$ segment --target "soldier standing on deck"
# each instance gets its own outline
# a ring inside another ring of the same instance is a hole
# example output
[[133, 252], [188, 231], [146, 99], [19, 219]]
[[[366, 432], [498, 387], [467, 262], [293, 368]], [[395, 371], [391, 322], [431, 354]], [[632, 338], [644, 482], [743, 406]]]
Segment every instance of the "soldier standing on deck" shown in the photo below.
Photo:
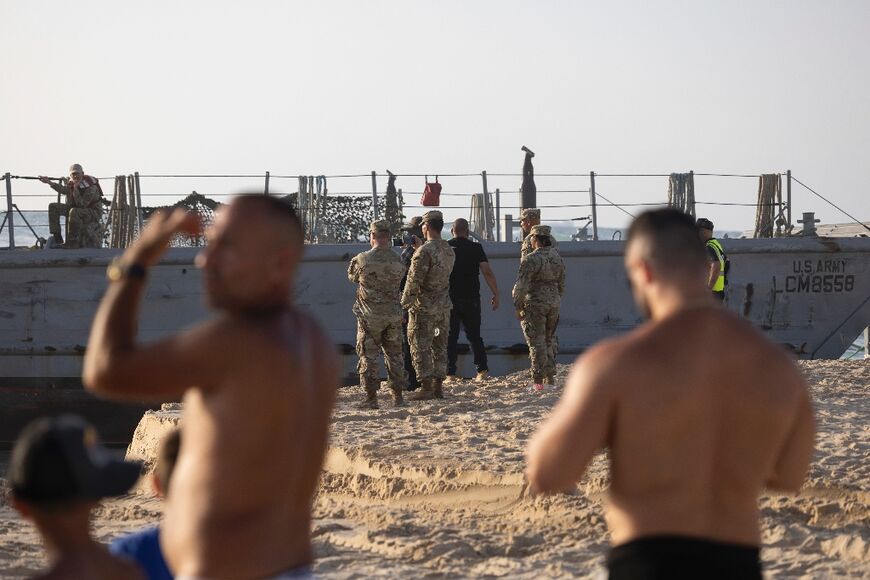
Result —
[[531, 373], [534, 386], [537, 390], [543, 389], [543, 384], [554, 384], [555, 376], [555, 357], [556, 351], [555, 334], [559, 315], [560, 301], [565, 289], [565, 268], [562, 259], [551, 244], [551, 227], [538, 225], [531, 228], [529, 236], [533, 248], [532, 252], [522, 259], [517, 282], [513, 288], [512, 297], [529, 349], [531, 364]]
[[416, 401], [443, 397], [442, 385], [447, 369], [447, 345], [450, 313], [452, 305], [449, 295], [449, 281], [455, 260], [455, 255], [451, 246], [440, 237], [443, 226], [443, 214], [439, 211], [434, 210], [424, 213], [422, 221], [422, 230], [427, 242], [414, 252], [406, 283], [401, 300], [401, 306], [409, 311], [408, 332], [414, 367], [422, 389], [411, 398]]
[[[534, 208], [526, 208], [521, 211], [521, 217], [520, 224], [523, 234], [523, 239], [521, 249], [521, 260], [533, 251], [531, 229], [535, 226], [540, 225], [541, 219], [541, 214], [540, 209]], [[557, 246], [554, 238], [550, 235], [551, 247], [555, 249]]]
[[403, 365], [402, 342], [402, 314], [399, 302], [400, 285], [405, 269], [400, 259], [391, 249], [390, 224], [387, 220], [377, 220], [370, 225], [370, 241], [372, 249], [359, 254], [351, 260], [348, 270], [348, 277], [350, 281], [359, 285], [353, 310], [357, 318], [357, 335], [356, 350], [359, 357], [358, 369], [361, 386], [365, 389], [366, 397], [359, 407], [378, 409], [377, 394], [380, 383], [378, 375], [377, 357], [380, 350], [383, 354], [395, 406], [403, 405], [403, 391], [408, 380]]
[[[50, 232], [53, 238], [53, 246], [58, 247], [62, 246], [69, 249], [78, 248], [102, 248], [102, 191], [97, 178], [84, 174], [81, 164], [73, 164], [70, 168], [70, 179], [64, 183], [52, 183], [47, 176], [39, 176], [40, 181], [49, 185], [57, 192], [66, 196], [65, 203], [51, 203], [48, 207]], [[60, 228], [60, 218], [62, 214], [67, 220], [69, 238], [65, 245]]]

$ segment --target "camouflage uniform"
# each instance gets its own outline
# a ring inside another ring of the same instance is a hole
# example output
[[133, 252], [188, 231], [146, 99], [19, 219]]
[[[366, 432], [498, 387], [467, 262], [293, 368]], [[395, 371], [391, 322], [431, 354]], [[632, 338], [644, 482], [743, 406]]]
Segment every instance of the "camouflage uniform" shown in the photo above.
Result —
[[[414, 252], [401, 301], [401, 306], [409, 311], [408, 332], [414, 366], [418, 379], [424, 387], [417, 398], [441, 397], [441, 383], [446, 376], [447, 364], [447, 342], [449, 330], [449, 320], [452, 304], [449, 295], [449, 280], [455, 260], [454, 251], [447, 241], [439, 239], [428, 241]], [[433, 220], [443, 220], [442, 212], [435, 210], [424, 213], [423, 223]]]
[[[375, 247], [354, 257], [348, 268], [348, 280], [359, 285], [353, 310], [357, 318], [357, 335], [356, 350], [359, 357], [358, 369], [360, 381], [368, 396], [364, 404], [370, 407], [376, 405], [376, 394], [379, 384], [377, 360], [378, 353], [382, 352], [389, 379], [389, 384], [395, 395], [396, 404], [402, 403], [402, 392], [408, 380], [403, 365], [402, 338], [402, 314], [399, 302], [400, 283], [406, 270], [399, 257], [389, 248]], [[374, 233], [381, 232], [389, 233], [390, 224], [384, 219], [371, 224], [370, 231]]]
[[70, 180], [66, 184], [48, 183], [54, 190], [66, 196], [66, 203], [50, 203], [48, 207], [50, 233], [58, 238], [61, 238], [60, 216], [65, 216], [67, 220], [68, 237], [65, 248], [101, 248], [103, 243], [102, 210], [102, 191], [98, 181], [95, 177], [84, 175], [77, 188]]
[[[527, 208], [522, 210], [521, 215], [521, 219], [529, 219], [538, 223], [540, 222], [540, 210], [536, 208]], [[532, 244], [532, 234], [530, 233], [524, 237], [521, 246], [521, 260], [533, 251]], [[551, 248], [557, 249], [557, 244], [555, 239], [550, 233]]]
[[[517, 281], [513, 289], [512, 296], [515, 308], [522, 316], [521, 326], [529, 348], [531, 363], [531, 375], [534, 383], [552, 382], [555, 374], [555, 357], [557, 350], [555, 335], [559, 314], [560, 301], [565, 289], [565, 269], [563, 261], [556, 250], [551, 247], [544, 247], [533, 251], [522, 260]], [[550, 227], [541, 225], [532, 227], [530, 235], [550, 235]]]

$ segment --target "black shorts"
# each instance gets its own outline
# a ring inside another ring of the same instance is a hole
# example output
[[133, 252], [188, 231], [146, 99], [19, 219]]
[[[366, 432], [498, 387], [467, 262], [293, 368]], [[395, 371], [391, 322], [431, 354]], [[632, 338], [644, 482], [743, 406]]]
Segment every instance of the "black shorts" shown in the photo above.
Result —
[[610, 580], [695, 579], [715, 580], [720, 579], [762, 579], [759, 548], [753, 546], [725, 543], [681, 536], [655, 536], [635, 540], [615, 547], [608, 553], [607, 562]]

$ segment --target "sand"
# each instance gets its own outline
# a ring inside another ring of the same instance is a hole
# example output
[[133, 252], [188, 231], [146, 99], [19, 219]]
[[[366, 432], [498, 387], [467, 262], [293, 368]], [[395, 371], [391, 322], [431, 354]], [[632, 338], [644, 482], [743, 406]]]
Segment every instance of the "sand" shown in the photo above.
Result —
[[[603, 577], [607, 537], [601, 509], [607, 485], [606, 457], [596, 457], [575, 495], [538, 498], [522, 496], [523, 451], [529, 436], [557, 399], [568, 367], [559, 367], [557, 387], [537, 394], [526, 390], [526, 374], [495, 378], [481, 385], [467, 380], [447, 388], [448, 399], [392, 409], [387, 390], [382, 390], [382, 410], [361, 412], [353, 407], [362, 395], [357, 387], [341, 390], [334, 420], [332, 443], [315, 511], [314, 538], [317, 555], [316, 572], [326, 578], [391, 577]], [[798, 496], [768, 495], [761, 497], [764, 569], [771, 578], [870, 577], [870, 362], [809, 361], [800, 363], [811, 385], [819, 428], [816, 454], [807, 483]], [[4, 502], [0, 506], [0, 577], [23, 578], [44, 566], [37, 536]], [[159, 520], [161, 505], [141, 487], [139, 493], [107, 502], [94, 517], [94, 534], [103, 541]], [[156, 436], [179, 420], [180, 410], [171, 409], [144, 419], [130, 448], [130, 456], [152, 457]]]

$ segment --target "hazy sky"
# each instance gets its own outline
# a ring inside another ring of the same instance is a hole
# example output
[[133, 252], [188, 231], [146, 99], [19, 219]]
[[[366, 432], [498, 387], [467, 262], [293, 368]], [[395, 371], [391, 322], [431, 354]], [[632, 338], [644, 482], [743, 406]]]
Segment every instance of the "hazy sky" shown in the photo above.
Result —
[[[439, 1], [194, 1], [150, 2], [0, 0], [0, 173], [64, 175], [70, 162], [79, 162], [93, 175], [177, 173], [340, 174], [390, 170], [400, 173], [518, 173], [523, 143], [535, 149], [538, 173], [665, 173], [676, 171], [756, 173], [792, 170], [795, 175], [864, 220], [870, 218], [867, 184], [870, 179], [870, 2], [865, 0], [673, 2]], [[598, 179], [598, 190], [615, 201], [635, 203], [666, 200], [666, 178]], [[698, 200], [754, 202], [757, 186], [755, 179], [698, 178], [695, 187]], [[228, 192], [249, 183], [206, 180], [168, 181], [144, 179], [145, 193]], [[728, 230], [752, 227], [754, 208], [700, 208]], [[794, 211], [815, 210], [824, 222], [848, 221], [827, 205], [796, 188]], [[503, 205], [516, 205], [519, 177], [492, 178], [489, 187], [504, 190]], [[587, 193], [539, 194], [539, 206], [589, 202]], [[538, 189], [588, 189], [588, 178], [541, 179]], [[370, 190], [370, 178], [330, 180], [330, 192]], [[443, 178], [446, 192], [480, 191], [480, 178]], [[623, 225], [627, 217], [612, 208], [600, 211], [602, 225]], [[16, 180], [15, 193], [47, 193], [47, 185]], [[544, 220], [582, 215], [583, 209], [544, 209]], [[399, 179], [405, 191], [420, 191], [423, 178]], [[49, 199], [20, 197], [21, 208], [40, 208]], [[295, 191], [296, 182], [275, 180], [272, 190]]]

